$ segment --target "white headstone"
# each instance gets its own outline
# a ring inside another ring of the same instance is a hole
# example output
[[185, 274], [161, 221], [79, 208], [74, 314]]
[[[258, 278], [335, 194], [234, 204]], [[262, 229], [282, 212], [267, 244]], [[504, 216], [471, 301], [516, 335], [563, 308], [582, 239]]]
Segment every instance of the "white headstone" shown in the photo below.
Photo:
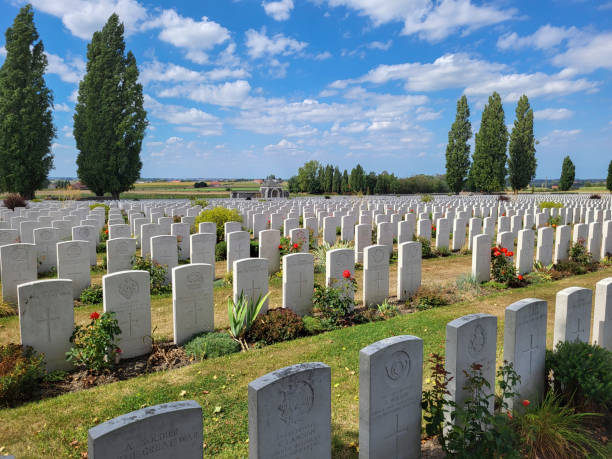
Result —
[[132, 269], [132, 260], [136, 253], [136, 240], [132, 238], [117, 238], [115, 239], [109, 239], [106, 244], [107, 262], [107, 274], [111, 274], [116, 272], [128, 270]]
[[[268, 260], [260, 258], [246, 258], [235, 261], [233, 267], [233, 298], [236, 303], [239, 297], [242, 293], [245, 298], [255, 302], [264, 297], [268, 292]], [[265, 314], [268, 309], [269, 299], [267, 299], [259, 314]]]
[[312, 300], [314, 284], [314, 258], [312, 254], [306, 253], [296, 253], [283, 256], [282, 303], [284, 308], [290, 309], [297, 314], [301, 316], [312, 313]]
[[570, 287], [557, 292], [556, 298], [553, 345], [555, 346], [561, 341], [568, 341], [573, 342], [577, 341], [588, 342], [590, 333], [592, 301], [592, 290], [578, 287]]
[[207, 264], [193, 263], [173, 268], [172, 273], [174, 343], [180, 345], [186, 342], [194, 335], [204, 332], [214, 332], [214, 301], [213, 286], [214, 266]]

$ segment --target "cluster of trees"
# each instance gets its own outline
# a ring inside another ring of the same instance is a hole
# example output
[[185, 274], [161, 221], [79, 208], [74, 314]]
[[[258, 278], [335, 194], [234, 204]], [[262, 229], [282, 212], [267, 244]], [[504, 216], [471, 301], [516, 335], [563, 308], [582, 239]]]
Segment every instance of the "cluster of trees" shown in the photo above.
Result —
[[475, 145], [474, 152], [470, 162], [470, 146], [468, 142], [472, 136], [469, 108], [465, 94], [457, 103], [456, 118], [449, 132], [446, 153], [446, 172], [447, 182], [451, 191], [458, 193], [463, 190], [487, 192], [503, 191], [506, 187], [506, 176], [511, 187], [515, 192], [528, 186], [535, 176], [536, 166], [535, 147], [536, 143], [533, 130], [533, 111], [525, 94], [519, 99], [516, 110], [516, 118], [510, 136], [505, 123], [505, 116], [500, 95], [495, 91], [489, 98], [484, 108], [479, 131], [475, 135]]
[[361, 165], [357, 164], [350, 173], [345, 169], [342, 173], [338, 166], [324, 165], [315, 160], [310, 160], [298, 169], [298, 174], [288, 180], [289, 191], [294, 193], [299, 192], [314, 194], [334, 193], [341, 194], [355, 193], [372, 194], [379, 194], [398, 193], [399, 180], [393, 175], [385, 171], [379, 174], [372, 172], [366, 173]]
[[[75, 110], [73, 132], [79, 152], [77, 162], [79, 179], [99, 196], [109, 191], [114, 199], [118, 199], [119, 193], [129, 190], [139, 177], [141, 168], [140, 153], [147, 123], [142, 87], [138, 80], [139, 73], [134, 55], [130, 52], [125, 53], [124, 28], [117, 15], [113, 13], [101, 31], [95, 32], [87, 50], [87, 73], [79, 85], [78, 100]], [[46, 185], [49, 171], [53, 168], [52, 140], [57, 132], [53, 123], [53, 94], [46, 84], [44, 76], [48, 64], [43, 43], [38, 34], [31, 5], [27, 5], [20, 10], [13, 23], [6, 31], [6, 59], [0, 70], [0, 190], [20, 193], [25, 199], [33, 199], [36, 190]]]

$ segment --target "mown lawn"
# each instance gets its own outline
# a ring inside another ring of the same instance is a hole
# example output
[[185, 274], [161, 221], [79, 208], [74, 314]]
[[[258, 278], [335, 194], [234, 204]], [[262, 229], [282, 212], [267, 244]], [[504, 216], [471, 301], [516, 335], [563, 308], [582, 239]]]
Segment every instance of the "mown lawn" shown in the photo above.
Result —
[[[86, 449], [87, 429], [108, 419], [142, 407], [185, 398], [196, 400], [203, 407], [205, 454], [229, 458], [248, 457], [247, 384], [254, 379], [281, 367], [307, 361], [322, 361], [332, 367], [332, 420], [334, 457], [357, 457], [358, 425], [358, 355], [360, 349], [380, 339], [399, 334], [412, 334], [423, 338], [425, 357], [432, 352], [443, 352], [445, 340], [445, 326], [450, 320], [469, 313], [486, 312], [498, 316], [498, 364], [502, 358], [504, 307], [522, 298], [535, 297], [548, 300], [548, 347], [552, 344], [554, 298], [557, 291], [570, 286], [593, 288], [598, 280], [612, 275], [612, 267], [601, 271], [558, 281], [494, 294], [471, 301], [400, 316], [389, 320], [356, 326], [229, 356], [205, 361], [180, 369], [148, 375], [132, 379], [0, 411], [0, 452], [23, 458], [58, 457], [78, 458]], [[424, 374], [425, 381], [429, 376], [427, 368]]]

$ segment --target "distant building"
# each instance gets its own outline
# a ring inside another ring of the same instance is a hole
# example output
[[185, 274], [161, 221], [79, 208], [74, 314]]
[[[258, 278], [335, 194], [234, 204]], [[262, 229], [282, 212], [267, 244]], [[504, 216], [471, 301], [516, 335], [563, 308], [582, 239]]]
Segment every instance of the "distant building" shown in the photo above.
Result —
[[249, 191], [232, 191], [230, 195], [233, 198], [285, 198], [289, 197], [289, 192], [282, 187], [282, 180], [255, 180], [255, 182], [261, 184], [259, 192]]
[[78, 182], [71, 183], [72, 189], [79, 190], [88, 190], [88, 187], [84, 184], [80, 182], [76, 181]]
[[260, 184], [264, 183], [264, 180], [260, 179], [256, 179], [252, 181], [255, 183]]

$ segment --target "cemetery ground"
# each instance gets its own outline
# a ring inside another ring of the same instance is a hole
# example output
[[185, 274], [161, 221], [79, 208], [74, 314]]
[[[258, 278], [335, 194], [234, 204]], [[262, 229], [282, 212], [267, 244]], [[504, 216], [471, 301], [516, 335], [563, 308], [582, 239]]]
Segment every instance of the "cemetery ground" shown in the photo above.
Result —
[[[247, 385], [251, 381], [278, 368], [302, 362], [322, 361], [332, 368], [332, 444], [334, 457], [358, 457], [359, 350], [375, 341], [395, 335], [407, 334], [422, 337], [425, 358], [432, 353], [444, 353], [446, 323], [465, 314], [481, 312], [497, 315], [497, 364], [502, 364], [504, 309], [512, 303], [528, 296], [543, 299], [549, 303], [547, 347], [552, 347], [555, 294], [563, 288], [577, 286], [593, 289], [596, 282], [612, 275], [612, 267], [606, 267], [598, 271], [522, 288], [504, 290], [484, 289], [479, 292], [457, 289], [456, 279], [470, 271], [471, 259], [470, 255], [455, 255], [447, 258], [424, 259], [422, 263], [422, 294], [446, 295], [451, 304], [426, 310], [403, 309], [405, 313], [390, 319], [340, 329], [223, 357], [205, 360], [181, 368], [138, 376], [130, 379], [27, 403], [15, 408], [5, 408], [0, 411], [0, 450], [21, 457], [81, 457], [87, 449], [87, 430], [108, 419], [144, 407], [175, 400], [194, 399], [203, 407], [205, 454], [223, 457], [244, 457], [248, 454]], [[169, 342], [172, 338], [172, 300], [170, 294], [151, 297], [153, 338], [158, 342]], [[231, 294], [231, 287], [218, 280], [215, 290], [215, 329], [227, 329], [227, 299]], [[0, 343], [19, 342], [19, 328], [17, 316], [0, 318]], [[102, 304], [75, 307], [76, 323], [86, 323], [91, 313], [102, 309]], [[281, 282], [273, 277], [270, 282], [270, 308], [281, 305]], [[225, 272], [225, 262], [216, 262], [216, 278], [223, 279]], [[397, 264], [390, 265], [390, 286], [396, 285]], [[92, 284], [100, 284], [103, 272], [95, 269], [92, 273]], [[428, 387], [430, 373], [427, 364], [424, 370], [424, 388]], [[323, 283], [325, 274], [315, 273], [315, 282]], [[355, 276], [360, 286], [363, 271], [357, 270]], [[362, 291], [358, 289], [355, 303], [360, 304]]]

